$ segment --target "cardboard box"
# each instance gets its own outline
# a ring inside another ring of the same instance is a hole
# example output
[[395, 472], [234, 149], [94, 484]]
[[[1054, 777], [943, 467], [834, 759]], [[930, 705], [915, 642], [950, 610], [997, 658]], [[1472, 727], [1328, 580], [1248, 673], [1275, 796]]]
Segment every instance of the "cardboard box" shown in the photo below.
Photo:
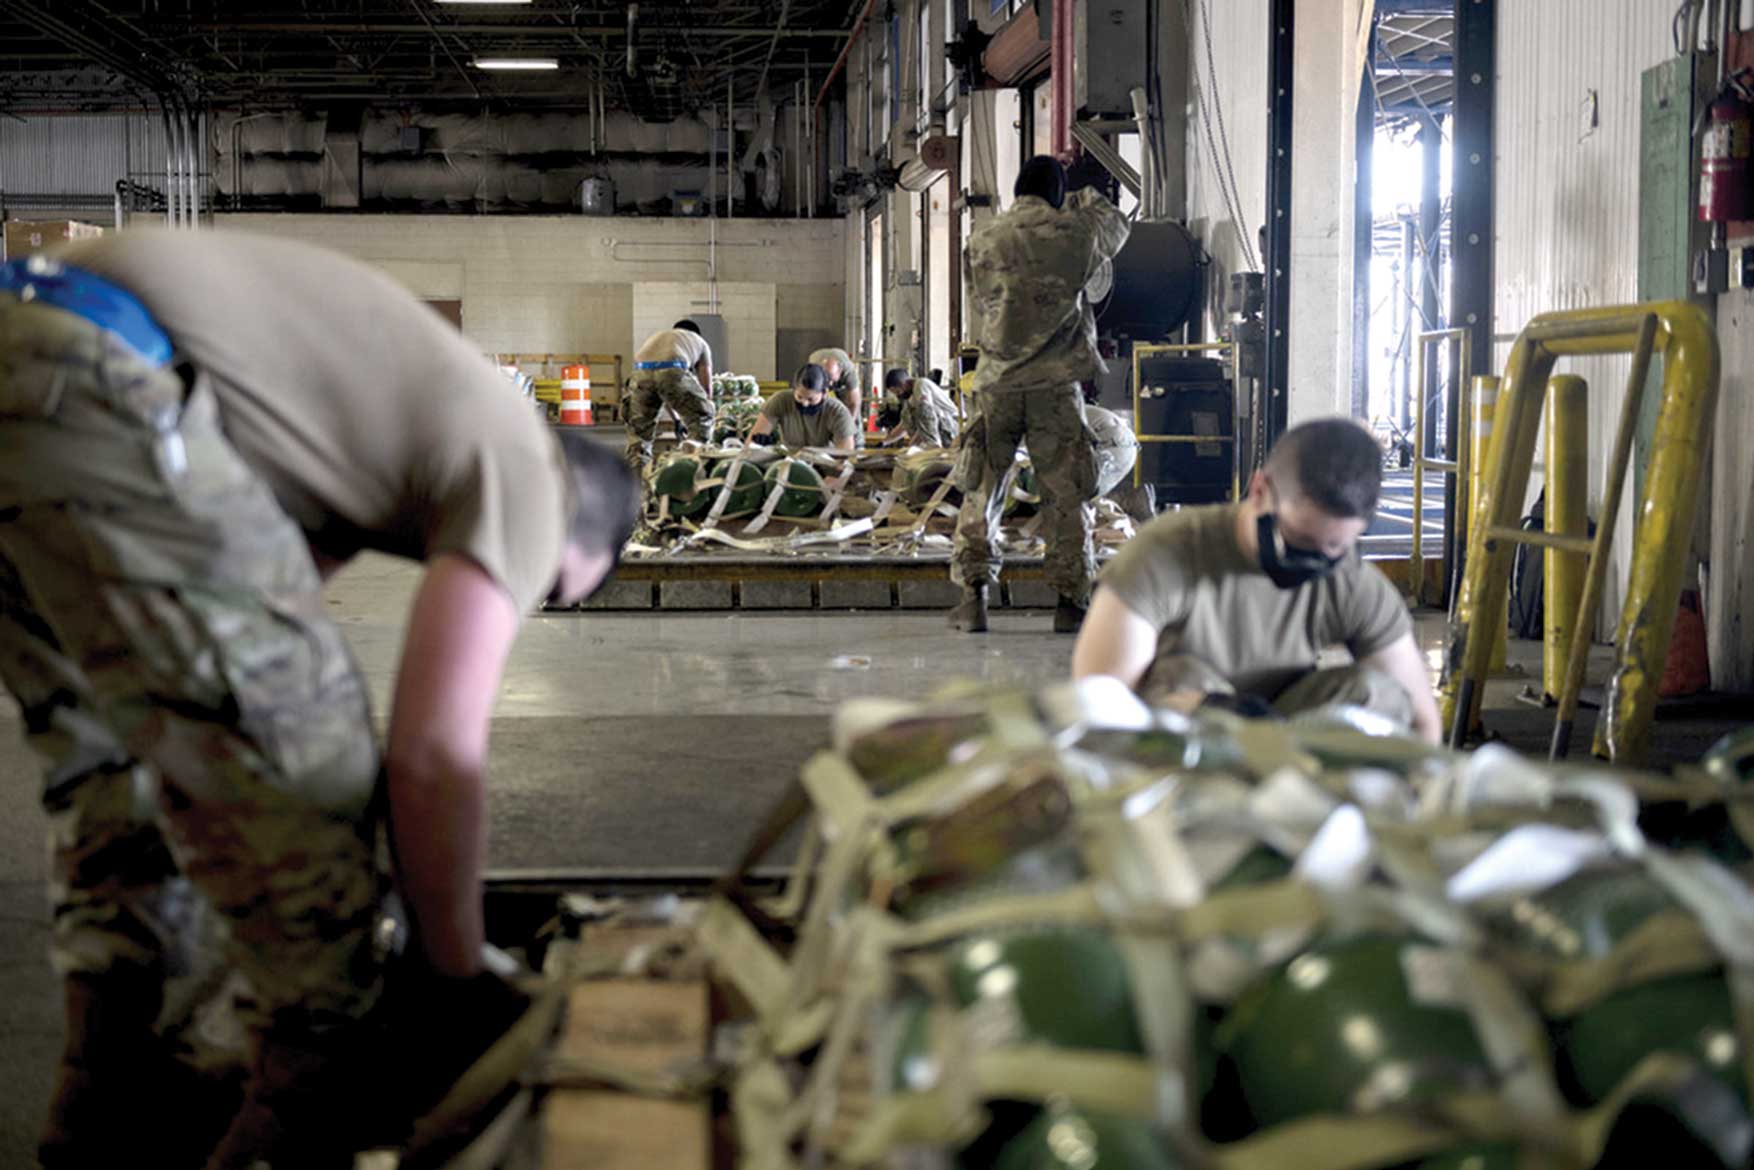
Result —
[[67, 241], [98, 237], [104, 234], [104, 227], [71, 220], [37, 221], [9, 220], [4, 223], [3, 240], [4, 244], [3, 259], [13, 260]]

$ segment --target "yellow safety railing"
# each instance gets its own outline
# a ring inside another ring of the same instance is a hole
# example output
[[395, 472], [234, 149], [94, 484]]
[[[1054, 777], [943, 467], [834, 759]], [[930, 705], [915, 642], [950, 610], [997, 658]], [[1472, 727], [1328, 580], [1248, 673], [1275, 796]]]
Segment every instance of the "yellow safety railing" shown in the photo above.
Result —
[[[1464, 461], [1468, 468], [1466, 512], [1458, 512], [1455, 546], [1466, 550], [1466, 534], [1477, 529], [1483, 522], [1480, 512], [1480, 505], [1493, 459], [1497, 457], [1493, 436], [1502, 431], [1500, 381], [1496, 376], [1480, 375], [1473, 378], [1471, 384], [1472, 401], [1471, 405], [1472, 429], [1463, 448]], [[1501, 619], [1492, 624], [1494, 643], [1489, 669], [1494, 674], [1505, 670], [1507, 659], [1508, 621]]]
[[[1240, 494], [1240, 467], [1237, 455], [1235, 390], [1237, 383], [1237, 350], [1234, 343], [1227, 341], [1166, 344], [1134, 344], [1133, 350], [1132, 402], [1135, 437], [1139, 443], [1229, 443], [1231, 451], [1232, 479], [1231, 499], [1237, 499]], [[1151, 434], [1141, 430], [1141, 359], [1165, 353], [1186, 353], [1223, 352], [1228, 359], [1228, 376], [1232, 390], [1230, 435]], [[1135, 488], [1143, 485], [1143, 458], [1135, 461], [1133, 479]]]
[[[1719, 381], [1719, 347], [1714, 329], [1701, 308], [1683, 301], [1548, 313], [1537, 317], [1520, 333], [1512, 349], [1501, 391], [1503, 424], [1480, 506], [1481, 516], [1452, 618], [1445, 672], [1457, 683], [1450, 719], [1450, 745], [1459, 749], [1476, 715], [1493, 642], [1474, 626], [1504, 611], [1514, 547], [1519, 543], [1588, 556], [1588, 566], [1569, 642], [1550, 754], [1557, 759], [1567, 754], [1628, 466], [1651, 360], [1659, 351], [1664, 362], [1661, 396], [1643, 499], [1637, 503], [1638, 539], [1615, 643], [1616, 657], [1596, 730], [1595, 752], [1617, 762], [1637, 760], [1645, 749], [1676, 612]], [[1526, 532], [1518, 526], [1550, 376], [1559, 356], [1632, 353], [1633, 357], [1597, 530]]]
[[[1545, 532], [1559, 536], [1588, 534], [1588, 386], [1581, 377], [1557, 374], [1549, 379], [1546, 407], [1546, 467]], [[1568, 655], [1588, 568], [1588, 556], [1558, 548], [1544, 550], [1543, 601], [1543, 696], [1556, 701], [1563, 691]]]
[[[1442, 470], [1455, 478], [1449, 482], [1462, 487], [1447, 492], [1446, 514], [1454, 516], [1455, 548], [1465, 547], [1465, 509], [1457, 506], [1457, 499], [1464, 497], [1469, 480], [1468, 453], [1471, 444], [1467, 442], [1461, 420], [1452, 420], [1454, 430], [1465, 435], [1458, 442], [1454, 459], [1429, 458], [1425, 452], [1425, 417], [1427, 402], [1424, 359], [1427, 345], [1447, 341], [1459, 354], [1456, 376], [1462, 386], [1469, 386], [1469, 348], [1466, 343], [1471, 331], [1466, 327], [1421, 332], [1415, 335], [1413, 357], [1415, 377], [1413, 433], [1414, 437], [1413, 478], [1413, 517], [1409, 563], [1409, 579], [1415, 603], [1426, 604], [1423, 546], [1424, 494], [1425, 472]], [[1442, 560], [1441, 581], [1449, 582], [1452, 567], [1446, 547]]]
[[[622, 374], [622, 357], [614, 354], [561, 353], [501, 353], [491, 355], [496, 364], [517, 366], [535, 378], [535, 395], [538, 400], [550, 404], [559, 404], [561, 371], [566, 365], [585, 365], [593, 368], [592, 396], [595, 406], [614, 406], [619, 403]], [[595, 372], [607, 368], [613, 368], [612, 380], [606, 381]]]

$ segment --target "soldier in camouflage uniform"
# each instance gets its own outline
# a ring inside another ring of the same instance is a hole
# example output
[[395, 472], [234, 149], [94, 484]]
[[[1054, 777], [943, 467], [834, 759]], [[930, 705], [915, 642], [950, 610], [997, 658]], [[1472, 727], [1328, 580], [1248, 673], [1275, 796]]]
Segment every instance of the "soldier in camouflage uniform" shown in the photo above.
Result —
[[903, 439], [915, 445], [930, 447], [952, 447], [961, 431], [957, 408], [944, 391], [928, 378], [911, 376], [901, 369], [889, 370], [885, 378], [885, 401], [893, 394], [899, 405], [899, 422], [883, 437], [883, 444], [888, 445]]
[[713, 370], [711, 349], [694, 321], [685, 319], [647, 339], [635, 354], [635, 374], [627, 411], [627, 460], [636, 470], [651, 461], [658, 416], [663, 406], [669, 406], [680, 422], [685, 436], [703, 442], [711, 442], [715, 409], [711, 393]]
[[[0, 266], [0, 678], [21, 707], [52, 827], [52, 961], [64, 979], [68, 1037], [38, 1158], [45, 1169], [175, 1163], [165, 1144], [138, 1144], [171, 1128], [193, 1144], [198, 1126], [162, 1026], [167, 982], [203, 960], [193, 947], [203, 916], [217, 917], [229, 961], [246, 980], [263, 1019], [246, 1100], [182, 1155], [217, 1169], [335, 1163], [360, 1141], [364, 1113], [428, 1106], [487, 1045], [478, 1034], [365, 1092], [366, 1018], [413, 996], [501, 1030], [528, 1012], [524, 997], [481, 973], [482, 757], [497, 677], [523, 609], [549, 594], [577, 597], [597, 584], [632, 524], [636, 490], [616, 455], [569, 435], [565, 452], [481, 355], [381, 272], [312, 247], [224, 232], [195, 238], [141, 231]], [[324, 605], [321, 575], [367, 547], [423, 559], [429, 565], [409, 622], [383, 778], [363, 681]], [[387, 813], [418, 945], [403, 968], [387, 968], [373, 938], [388, 875], [377, 859]]]
[[1026, 163], [1017, 180], [1015, 205], [973, 237], [966, 252], [982, 352], [974, 379], [975, 413], [965, 432], [956, 475], [964, 496], [956, 533], [952, 578], [963, 587], [963, 599], [949, 617], [952, 627], [976, 632], [987, 628], [987, 591], [998, 580], [1003, 556], [996, 542], [1005, 486], [1019, 444], [1027, 442], [1042, 500], [1048, 581], [1060, 596], [1053, 625], [1057, 632], [1076, 632], [1088, 603], [1095, 562], [1085, 504], [1095, 495], [1094, 452], [1079, 384], [1105, 369], [1096, 350], [1094, 320], [1082, 290], [1100, 265], [1117, 254], [1129, 235], [1129, 222], [1095, 190], [1083, 190], [1066, 197], [1064, 168], [1053, 158], [1039, 156]]
[[862, 434], [865, 421], [861, 413], [863, 397], [858, 366], [845, 350], [831, 347], [818, 350], [809, 355], [808, 362], [822, 367], [827, 375], [829, 392], [846, 406], [858, 423]]

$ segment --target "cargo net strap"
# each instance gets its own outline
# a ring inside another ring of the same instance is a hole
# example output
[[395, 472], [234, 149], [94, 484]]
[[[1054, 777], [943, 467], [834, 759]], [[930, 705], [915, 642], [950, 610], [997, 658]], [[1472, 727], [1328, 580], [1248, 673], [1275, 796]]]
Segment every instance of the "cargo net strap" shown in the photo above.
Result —
[[[1638, 831], [1636, 791], [1700, 797], [1708, 785], [1529, 763], [1500, 748], [1459, 756], [1384, 730], [1376, 716], [1343, 707], [1274, 724], [1203, 711], [1197, 719], [1147, 708], [1115, 679], [1091, 679], [1031, 695], [952, 692], [925, 706], [857, 701], [837, 717], [833, 750], [814, 757], [801, 776], [816, 815], [794, 881], [795, 942], [782, 953], [725, 902], [714, 906], [701, 942], [758, 1014], [731, 1093], [747, 1166], [871, 1165], [906, 1145], [962, 1146], [984, 1129], [987, 1100], [1055, 1101], [1152, 1123], [1195, 1163], [1230, 1170], [1368, 1170], [1478, 1143], [1505, 1142], [1525, 1152], [1521, 1165], [1587, 1168], [1601, 1156], [1614, 1123], [1634, 1098], [1676, 1099], [1703, 1075], [1699, 1062], [1666, 1049], [1645, 1054], [1603, 1100], [1574, 1109], [1556, 1088], [1548, 1022], [1670, 974], [1724, 972], [1745, 1062], [1754, 953], [1754, 895], [1721, 864], [1654, 846]], [[1491, 1081], [1401, 1107], [1390, 1084], [1368, 1115], [1309, 1114], [1232, 1141], [1214, 1142], [1201, 1130], [1195, 1020], [1203, 1005], [1227, 1005], [1316, 946], [1381, 936], [1393, 938], [1411, 1003], [1465, 1016]], [[1088, 1051], [1042, 1044], [1005, 994], [959, 1000], [947, 979], [947, 949], [970, 940], [1056, 930], [1094, 931], [1111, 942], [1126, 972], [1140, 1051]], [[1589, 875], [1626, 874], [1655, 884], [1677, 905], [1588, 957], [1528, 910], [1545, 891]], [[870, 1070], [894, 1067], [892, 1014], [903, 995], [924, 1007], [927, 1084], [870, 1085]], [[1281, 858], [1283, 875], [1241, 879], [1250, 857]], [[1525, 933], [1507, 942], [1505, 916]]]

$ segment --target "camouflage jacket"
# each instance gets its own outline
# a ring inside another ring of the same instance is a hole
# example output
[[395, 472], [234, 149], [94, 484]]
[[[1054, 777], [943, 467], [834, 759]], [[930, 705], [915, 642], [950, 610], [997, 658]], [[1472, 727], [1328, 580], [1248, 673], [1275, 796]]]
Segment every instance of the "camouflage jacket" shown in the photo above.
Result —
[[901, 405], [901, 426], [905, 428], [913, 441], [921, 445], [948, 447], [953, 445], [959, 433], [959, 420], [957, 408], [946, 392], [929, 379], [920, 376], [914, 380], [912, 393]]
[[991, 389], [1006, 391], [1067, 384], [1087, 380], [1106, 369], [1097, 351], [1092, 311], [1082, 290], [1106, 260], [1112, 260], [1129, 237], [1130, 223], [1097, 191], [1086, 189], [1071, 194], [1060, 211], [1037, 197], [1026, 196], [975, 235], [966, 248], [973, 310], [979, 322], [982, 355], [975, 376], [975, 393]]

